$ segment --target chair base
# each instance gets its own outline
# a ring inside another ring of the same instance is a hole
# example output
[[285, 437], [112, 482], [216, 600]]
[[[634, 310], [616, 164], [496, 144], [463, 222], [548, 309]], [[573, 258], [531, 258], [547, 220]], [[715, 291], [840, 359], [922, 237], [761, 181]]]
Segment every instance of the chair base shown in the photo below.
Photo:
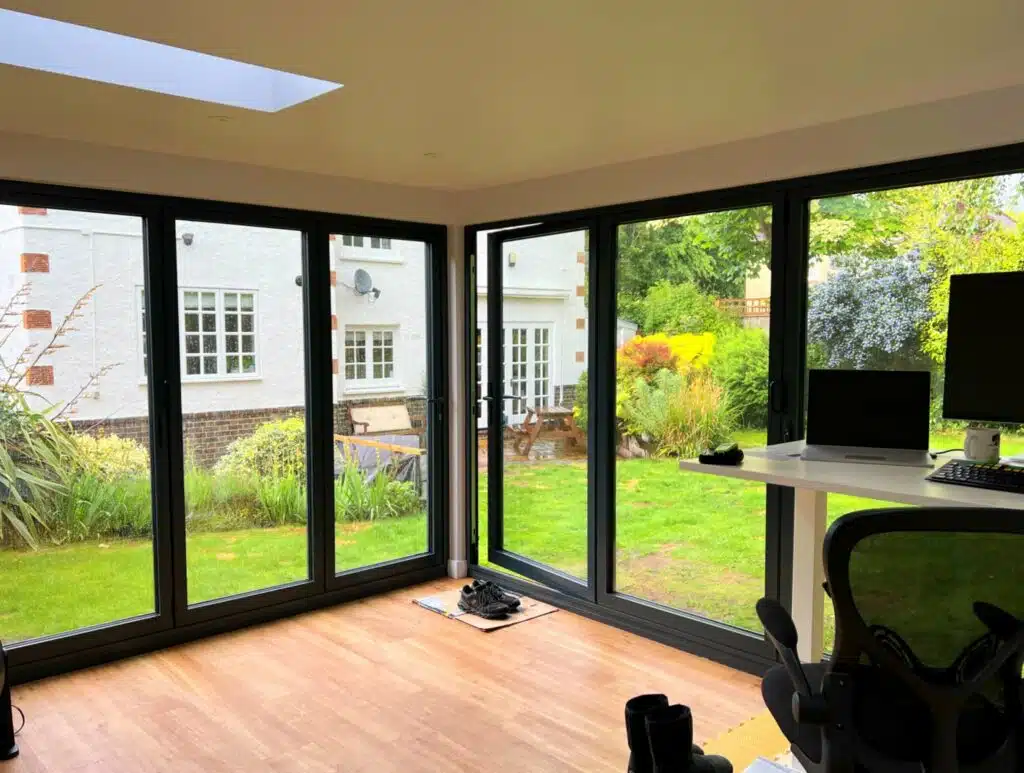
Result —
[[20, 751], [18, 745], [13, 743], [7, 750], [0, 749], [0, 761], [6, 761], [14, 758], [18, 756]]

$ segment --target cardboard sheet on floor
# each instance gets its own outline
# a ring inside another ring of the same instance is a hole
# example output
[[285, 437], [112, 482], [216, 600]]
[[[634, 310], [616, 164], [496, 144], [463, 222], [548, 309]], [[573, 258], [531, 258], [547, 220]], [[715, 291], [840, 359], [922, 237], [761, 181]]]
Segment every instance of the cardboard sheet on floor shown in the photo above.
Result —
[[459, 589], [444, 591], [425, 597], [414, 599], [413, 602], [425, 609], [465, 623], [485, 632], [489, 632], [524, 622], [558, 611], [556, 607], [525, 597], [520, 597], [521, 605], [519, 612], [511, 613], [506, 620], [489, 620], [465, 612], [458, 608]]

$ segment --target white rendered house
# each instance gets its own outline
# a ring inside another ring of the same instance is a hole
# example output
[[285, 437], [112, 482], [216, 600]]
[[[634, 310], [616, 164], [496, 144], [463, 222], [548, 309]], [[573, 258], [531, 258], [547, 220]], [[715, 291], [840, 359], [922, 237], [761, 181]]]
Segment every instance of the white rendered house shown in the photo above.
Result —
[[[69, 416], [80, 429], [97, 429], [146, 441], [148, 410], [146, 381], [142, 221], [132, 216], [0, 206], [0, 308], [17, 294], [0, 354], [11, 368], [28, 346], [31, 359], [51, 341], [67, 315], [80, 304], [56, 348], [31, 368], [22, 385], [37, 406], [74, 404]], [[185, 426], [204, 460], [213, 461], [230, 440], [271, 419], [303, 412], [305, 395], [302, 321], [301, 242], [297, 232], [196, 222], [177, 223], [179, 351]], [[422, 415], [427, 377], [426, 253], [423, 243], [366, 236], [338, 235], [331, 240], [332, 312], [335, 399], [339, 405], [405, 402], [414, 418]], [[506, 392], [522, 397], [510, 403], [511, 421], [522, 421], [527, 405], [571, 404], [574, 386], [586, 366], [585, 252], [581, 234], [564, 234], [531, 241], [506, 255], [504, 298]], [[478, 323], [483, 331], [487, 318], [485, 273], [478, 293]], [[339, 431], [347, 431], [343, 416], [338, 416]], [[487, 377], [484, 357], [480, 378]]]

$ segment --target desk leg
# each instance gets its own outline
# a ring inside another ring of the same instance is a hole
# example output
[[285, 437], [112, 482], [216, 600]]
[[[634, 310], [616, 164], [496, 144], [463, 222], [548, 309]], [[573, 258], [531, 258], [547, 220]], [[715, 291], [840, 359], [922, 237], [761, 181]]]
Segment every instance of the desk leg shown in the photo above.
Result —
[[825, 532], [827, 493], [810, 489], [796, 488], [795, 495], [792, 575], [792, 616], [799, 636], [798, 654], [802, 662], [816, 663], [821, 659], [823, 646], [823, 613], [824, 605], [822, 549]]

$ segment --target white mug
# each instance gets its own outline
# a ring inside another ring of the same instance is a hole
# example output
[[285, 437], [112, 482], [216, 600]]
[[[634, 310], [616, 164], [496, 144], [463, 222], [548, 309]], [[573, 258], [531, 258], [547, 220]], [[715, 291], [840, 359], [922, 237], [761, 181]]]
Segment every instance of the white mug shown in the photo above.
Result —
[[1000, 432], [996, 430], [974, 427], [969, 427], [966, 432], [964, 451], [966, 460], [978, 462], [997, 462], [1000, 457]]

